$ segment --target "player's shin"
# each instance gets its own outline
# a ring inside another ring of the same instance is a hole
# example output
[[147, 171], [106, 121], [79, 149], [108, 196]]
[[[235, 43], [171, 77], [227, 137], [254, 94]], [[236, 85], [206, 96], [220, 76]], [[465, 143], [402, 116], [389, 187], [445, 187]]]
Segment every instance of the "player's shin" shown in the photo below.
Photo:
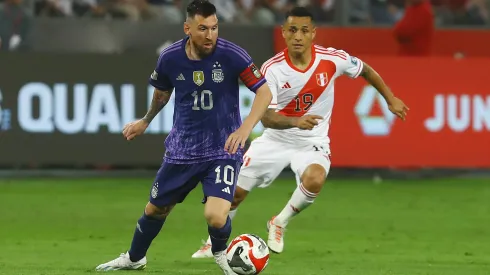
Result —
[[236, 215], [237, 211], [237, 209], [240, 204], [245, 198], [248, 194], [248, 191], [247, 191], [243, 189], [239, 186], [237, 186], [235, 192], [234, 196], [228, 216], [233, 220]]
[[[136, 262], [140, 260], [144, 257], [153, 240], [158, 234], [162, 228], [163, 224], [165, 223], [166, 217], [168, 213], [162, 213], [153, 215], [154, 211], [147, 211], [148, 205], [147, 208], [139, 220], [134, 231], [133, 240], [131, 243], [131, 248], [129, 251], [129, 257], [132, 262]], [[152, 215], [148, 215], [147, 213], [152, 213]], [[170, 212], [171, 207], [168, 207], [168, 208]]]
[[212, 253], [214, 254], [218, 252], [226, 250], [227, 246], [227, 242], [230, 236], [232, 230], [230, 217], [228, 216], [231, 205], [230, 201], [219, 197], [209, 196], [206, 203], [205, 208], [204, 214], [208, 225], [208, 232], [211, 240], [212, 248]]
[[208, 231], [210, 238], [212, 246], [211, 248], [213, 254], [226, 250], [227, 246], [227, 243], [232, 231], [231, 221], [230, 217], [227, 217], [226, 222], [223, 227], [219, 228], [214, 227], [210, 225], [208, 225]]
[[326, 176], [326, 171], [320, 164], [313, 164], [308, 167], [302, 175], [301, 180], [287, 204], [277, 217], [274, 219], [274, 223], [279, 226], [285, 227], [291, 219], [312, 204], [323, 186]]
[[[232, 209], [234, 208], [230, 209], [229, 213], [228, 215], [231, 220], [234, 218], [237, 212], [237, 209]], [[211, 245], [211, 237], [209, 236], [205, 244], [206, 246], [207, 244]]]
[[[203, 254], [207, 252], [204, 250], [211, 249], [208, 247], [212, 245], [211, 237], [209, 235], [208, 238], [206, 241], [197, 253], [202, 252], [199, 254]], [[237, 209], [230, 209], [228, 216], [231, 221], [235, 216], [237, 211]], [[195, 254], [194, 257], [196, 258], [200, 257], [199, 255]]]
[[[231, 206], [228, 215], [229, 219], [232, 220], [235, 216], [237, 212], [237, 209], [240, 204], [245, 198], [247, 196], [249, 191], [248, 191], [244, 189], [239, 186], [237, 186]], [[209, 236], [205, 243], [201, 246], [199, 250], [195, 252], [192, 256], [192, 258], [208, 258], [213, 256], [211, 250], [212, 252], [212, 244], [211, 235], [209, 235]], [[217, 201], [215, 199], [211, 197], [211, 202], [207, 203], [212, 203]], [[240, 184], [240, 177], [239, 175], [238, 181]]]
[[317, 195], [316, 193], [312, 193], [305, 189], [305, 188], [302, 182], [296, 189], [287, 204], [281, 212], [274, 218], [274, 223], [282, 227], [286, 227], [290, 220], [295, 216], [310, 206], [314, 201]]

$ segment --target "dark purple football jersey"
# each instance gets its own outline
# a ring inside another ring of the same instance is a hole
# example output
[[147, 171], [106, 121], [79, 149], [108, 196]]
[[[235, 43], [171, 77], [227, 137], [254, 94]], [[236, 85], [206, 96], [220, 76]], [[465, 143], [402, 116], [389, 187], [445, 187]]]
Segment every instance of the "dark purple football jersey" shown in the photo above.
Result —
[[171, 91], [175, 88], [175, 103], [172, 129], [165, 142], [166, 151], [165, 156], [165, 162], [177, 164], [186, 164], [203, 162], [215, 159], [230, 159], [241, 160], [244, 152], [240, 149], [236, 154], [230, 155], [223, 149], [228, 136], [240, 127], [241, 123], [239, 108], [239, 78], [253, 92], [263, 85], [266, 81], [245, 50], [231, 42], [218, 38], [215, 51], [204, 59], [196, 61], [188, 58], [185, 51], [187, 38], [176, 42], [164, 50], [159, 57], [156, 67], [149, 81], [151, 85], [160, 90]]

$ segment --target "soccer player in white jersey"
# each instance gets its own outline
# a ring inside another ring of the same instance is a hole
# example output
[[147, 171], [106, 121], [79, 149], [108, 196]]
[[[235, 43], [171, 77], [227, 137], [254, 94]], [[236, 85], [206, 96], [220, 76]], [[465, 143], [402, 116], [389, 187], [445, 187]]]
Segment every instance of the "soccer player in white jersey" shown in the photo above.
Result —
[[[254, 187], [267, 187], [288, 164], [296, 175], [297, 187], [282, 211], [268, 221], [268, 246], [273, 252], [280, 253], [284, 250], [284, 231], [291, 219], [311, 205], [321, 190], [330, 169], [330, 154], [328, 134], [334, 101], [334, 83], [336, 78], [345, 75], [354, 78], [361, 76], [381, 93], [392, 112], [404, 121], [409, 108], [392, 93], [377, 72], [365, 63], [343, 51], [319, 46], [312, 43], [315, 36], [315, 27], [312, 21], [312, 15], [305, 8], [297, 7], [288, 12], [282, 31], [287, 45], [286, 49], [264, 63], [261, 69], [273, 94], [273, 99], [266, 114], [261, 120], [266, 129], [261, 137], [254, 140], [245, 155], [229, 216], [233, 219], [239, 205]], [[210, 239], [191, 257], [195, 258], [212, 257]]]

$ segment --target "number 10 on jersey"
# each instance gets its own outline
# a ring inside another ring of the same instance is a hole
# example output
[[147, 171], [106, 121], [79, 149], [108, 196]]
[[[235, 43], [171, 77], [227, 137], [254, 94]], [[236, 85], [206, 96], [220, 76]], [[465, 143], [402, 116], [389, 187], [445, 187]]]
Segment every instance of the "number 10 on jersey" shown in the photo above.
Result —
[[195, 90], [192, 94], [193, 98], [194, 98], [192, 110], [209, 110], [213, 109], [213, 101], [212, 92], [209, 90], [204, 90], [200, 92], [196, 91]]

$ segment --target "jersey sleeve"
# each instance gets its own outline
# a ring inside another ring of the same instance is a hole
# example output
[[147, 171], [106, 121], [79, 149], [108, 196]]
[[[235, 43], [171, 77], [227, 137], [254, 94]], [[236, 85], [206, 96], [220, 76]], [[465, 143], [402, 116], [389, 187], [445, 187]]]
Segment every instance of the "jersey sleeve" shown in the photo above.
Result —
[[150, 85], [151, 85], [159, 90], [164, 91], [172, 91], [174, 87], [172, 83], [168, 74], [168, 67], [169, 69], [168, 59], [164, 52], [163, 51], [157, 62], [157, 64], [154, 70], [149, 79], [149, 81]]
[[352, 78], [356, 78], [362, 73], [363, 67], [363, 63], [361, 60], [354, 56], [349, 55], [349, 54], [344, 51], [340, 50], [337, 50], [346, 58], [342, 58], [340, 62], [341, 73], [346, 75]]
[[268, 107], [270, 109], [276, 109], [277, 107], [277, 100], [278, 86], [278, 82], [276, 78], [270, 69], [266, 71], [264, 71], [264, 67], [265, 63], [264, 63], [261, 68], [261, 74], [264, 75], [268, 86], [272, 94], [272, 98], [271, 102]]

